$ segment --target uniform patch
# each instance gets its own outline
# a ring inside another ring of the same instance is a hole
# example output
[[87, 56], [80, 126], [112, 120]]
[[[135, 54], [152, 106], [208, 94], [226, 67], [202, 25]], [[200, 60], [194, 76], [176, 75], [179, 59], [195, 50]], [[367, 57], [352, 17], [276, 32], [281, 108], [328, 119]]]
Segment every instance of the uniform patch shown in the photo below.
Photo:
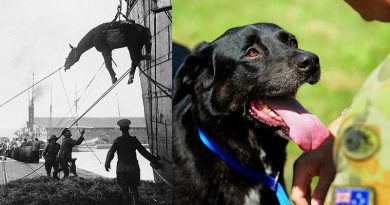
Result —
[[337, 205], [373, 205], [370, 203], [373, 193], [370, 189], [362, 188], [353, 188], [339, 187], [335, 189], [334, 198], [334, 204]]
[[350, 158], [354, 160], [361, 160], [366, 159], [372, 156], [378, 149], [380, 145], [378, 134], [374, 131], [375, 129], [371, 127], [363, 125], [354, 125], [354, 126], [347, 128], [342, 135], [342, 140], [344, 153]]

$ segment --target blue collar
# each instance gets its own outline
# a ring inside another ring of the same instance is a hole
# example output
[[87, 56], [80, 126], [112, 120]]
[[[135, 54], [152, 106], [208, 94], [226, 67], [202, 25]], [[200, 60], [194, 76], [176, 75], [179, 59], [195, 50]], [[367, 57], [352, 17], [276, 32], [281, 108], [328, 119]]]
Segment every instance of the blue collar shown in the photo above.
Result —
[[198, 134], [201, 140], [206, 147], [216, 154], [223, 160], [231, 167], [244, 176], [253, 181], [262, 183], [266, 185], [275, 192], [278, 200], [281, 205], [291, 205], [290, 201], [282, 186], [278, 181], [278, 175], [275, 179], [263, 173], [257, 171], [251, 168], [244, 166], [238, 162], [235, 158], [230, 155], [221, 147], [213, 140], [206, 135], [199, 127], [198, 130]]

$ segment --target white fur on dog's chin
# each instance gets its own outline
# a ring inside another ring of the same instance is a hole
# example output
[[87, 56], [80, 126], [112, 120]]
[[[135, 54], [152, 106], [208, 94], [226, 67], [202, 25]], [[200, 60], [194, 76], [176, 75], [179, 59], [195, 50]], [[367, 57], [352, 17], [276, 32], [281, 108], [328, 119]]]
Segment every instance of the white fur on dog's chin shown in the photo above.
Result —
[[260, 204], [260, 193], [259, 191], [261, 186], [258, 186], [258, 187], [251, 189], [247, 195], [246, 194], [244, 205], [256, 205]]

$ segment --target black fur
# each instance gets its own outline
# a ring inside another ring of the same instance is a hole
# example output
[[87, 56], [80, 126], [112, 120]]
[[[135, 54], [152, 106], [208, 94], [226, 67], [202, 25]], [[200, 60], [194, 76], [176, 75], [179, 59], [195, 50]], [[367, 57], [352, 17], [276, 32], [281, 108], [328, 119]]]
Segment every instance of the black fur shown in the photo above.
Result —
[[[202, 144], [197, 134], [197, 127], [201, 128], [222, 147], [244, 165], [273, 176], [279, 171], [282, 185], [284, 186], [283, 171], [286, 156], [285, 150], [288, 140], [279, 136], [280, 130], [262, 123], [248, 115], [249, 100], [263, 97], [284, 95], [296, 91], [304, 82], [315, 83], [319, 80], [320, 73], [318, 57], [312, 53], [299, 49], [295, 37], [275, 24], [259, 23], [227, 30], [222, 36], [210, 43], [204, 42], [197, 46], [193, 53], [188, 56], [178, 71], [175, 78], [176, 91], [173, 101], [174, 145], [173, 149], [174, 165], [174, 204], [242, 204], [246, 203], [255, 204], [278, 204], [275, 194], [266, 186], [246, 180]], [[251, 47], [260, 53], [257, 58], [248, 57], [248, 51]], [[247, 196], [251, 191], [254, 201], [248, 201]]]

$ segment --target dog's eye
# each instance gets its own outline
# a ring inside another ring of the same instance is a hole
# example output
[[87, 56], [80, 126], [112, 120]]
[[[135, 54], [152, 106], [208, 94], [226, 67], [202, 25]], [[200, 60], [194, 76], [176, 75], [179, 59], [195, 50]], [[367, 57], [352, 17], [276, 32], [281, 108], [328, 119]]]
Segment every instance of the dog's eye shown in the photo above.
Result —
[[259, 53], [255, 48], [249, 48], [251, 49], [247, 49], [249, 50], [247, 51], [245, 56], [248, 57], [256, 57], [260, 54]]
[[297, 48], [298, 46], [297, 47], [297, 42], [292, 40], [291, 39], [288, 43], [288, 46], [292, 48]]

